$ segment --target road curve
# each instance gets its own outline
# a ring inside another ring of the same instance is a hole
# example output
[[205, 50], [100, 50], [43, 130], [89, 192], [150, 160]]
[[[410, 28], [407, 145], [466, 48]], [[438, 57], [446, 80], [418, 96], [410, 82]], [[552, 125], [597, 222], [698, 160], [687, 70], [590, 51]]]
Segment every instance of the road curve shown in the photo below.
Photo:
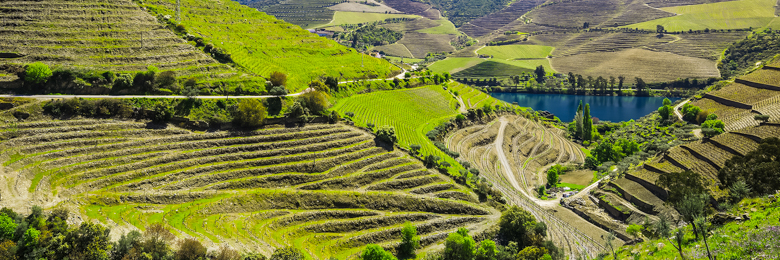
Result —
[[684, 121], [683, 118], [683, 116], [680, 111], [681, 107], [685, 105], [687, 103], [691, 101], [689, 100], [687, 100], [683, 102], [674, 107], [674, 113], [678, 116], [679, 120]]

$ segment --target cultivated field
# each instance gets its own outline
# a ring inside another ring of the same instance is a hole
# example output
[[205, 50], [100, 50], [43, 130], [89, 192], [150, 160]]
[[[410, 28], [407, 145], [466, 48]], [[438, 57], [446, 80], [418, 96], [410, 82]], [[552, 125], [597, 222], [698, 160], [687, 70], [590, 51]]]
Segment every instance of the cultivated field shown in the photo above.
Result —
[[697, 58], [687, 57], [665, 52], [654, 52], [642, 49], [630, 49], [616, 52], [607, 52], [583, 54], [557, 58], [552, 58], [552, 65], [558, 71], [563, 73], [572, 72], [588, 76], [612, 76], [617, 77], [622, 75], [630, 79], [634, 77], [641, 77], [647, 82], [671, 81], [680, 78], [707, 78], [720, 76], [714, 61]]
[[584, 0], [580, 1], [567, 1], [553, 4], [539, 8], [529, 13], [528, 17], [531, 18], [534, 23], [559, 27], [570, 28], [583, 28], [584, 23], [588, 22], [590, 28], [598, 27], [602, 28], [607, 27], [613, 27], [642, 22], [665, 17], [673, 16], [673, 14], [646, 6], [642, 0]]
[[425, 58], [428, 53], [452, 52], [456, 49], [449, 43], [456, 37], [455, 35], [441, 34], [429, 34], [413, 32], [409, 32], [404, 34], [404, 37], [397, 43], [405, 45], [408, 50], [413, 54], [414, 58]]
[[378, 92], [358, 95], [341, 100], [332, 108], [342, 114], [349, 112], [356, 114], [353, 120], [357, 125], [365, 126], [370, 122], [377, 127], [386, 125], [393, 126], [400, 146], [408, 148], [413, 144], [417, 144], [422, 147], [421, 152], [425, 154], [433, 154], [442, 158], [452, 165], [459, 165], [456, 161], [439, 150], [425, 135], [427, 131], [432, 129], [444, 120], [448, 120], [459, 112], [455, 107], [457, 100], [440, 86], [430, 86], [419, 88]]
[[417, 15], [431, 19], [436, 20], [441, 19], [441, 13], [427, 4], [416, 1], [406, 0], [385, 0], [381, 2], [390, 7], [407, 14], [412, 14]]
[[627, 28], [637, 28], [651, 30], [655, 30], [657, 25], [662, 25], [668, 31], [680, 31], [714, 29], [734, 29], [757, 28], [765, 27], [771, 23], [776, 19], [774, 6], [777, 4], [777, 0], [740, 0], [733, 1], [696, 5], [692, 5], [660, 8], [668, 12], [678, 14], [677, 16], [670, 17], [624, 26]]
[[246, 5], [285, 21], [305, 28], [309, 28], [328, 23], [333, 19], [334, 11], [328, 8], [345, 1], [339, 0], [238, 0], [239, 3]]
[[214, 78], [225, 78], [237, 76], [237, 72], [228, 66], [219, 63], [200, 50], [189, 44], [161, 25], [156, 18], [141, 9], [134, 2], [127, 0], [110, 1], [85, 0], [77, 2], [69, 1], [0, 1], [0, 15], [4, 24], [0, 30], [0, 52], [13, 54], [19, 58], [0, 58], [0, 64], [24, 64], [40, 61], [50, 65], [122, 72], [145, 71], [148, 65], [155, 66], [161, 70], [175, 70], [179, 76], [194, 76]]
[[486, 55], [490, 55], [497, 59], [512, 60], [537, 59], [545, 59], [551, 54], [554, 48], [549, 46], [535, 45], [505, 45], [501, 46], [487, 46], [476, 52], [479, 54]]
[[505, 194], [510, 202], [519, 205], [528, 210], [538, 219], [542, 219], [548, 226], [550, 236], [555, 243], [563, 247], [568, 257], [591, 256], [601, 249], [601, 242], [598, 237], [604, 233], [601, 229], [583, 220], [578, 216], [559, 206], [556, 200], [542, 201], [532, 198], [530, 190], [544, 182], [541, 176], [549, 166], [558, 163], [576, 163], [584, 161], [584, 155], [578, 146], [561, 137], [561, 130], [548, 128], [532, 120], [520, 116], [503, 116], [487, 124], [469, 126], [449, 134], [444, 142], [448, 148], [461, 154], [462, 159], [467, 160], [480, 171], [480, 177], [484, 177]]
[[415, 18], [420, 17], [415, 15], [399, 14], [372, 13], [366, 12], [367, 13], [359, 12], [352, 12], [336, 11], [331, 22], [317, 27], [324, 27], [341, 25], [348, 24], [355, 24], [368, 23], [378, 21], [383, 21], [387, 19], [394, 18]]
[[[288, 76], [287, 88], [292, 92], [297, 92], [306, 88], [309, 81], [322, 76], [342, 77], [347, 79], [356, 78], [384, 78], [399, 73], [400, 69], [383, 60], [362, 55], [353, 49], [351, 49], [263, 13], [230, 0], [182, 0], [182, 23], [190, 34], [200, 35], [216, 46], [227, 50], [236, 64], [258, 75], [267, 77], [274, 71], [285, 72]], [[151, 0], [142, 2], [144, 6], [161, 14], [175, 16], [176, 0]]]
[[515, 1], [507, 7], [500, 11], [492, 13], [474, 20], [470, 22], [466, 25], [462, 26], [462, 30], [471, 37], [481, 37], [491, 31], [497, 30], [517, 20], [523, 15], [537, 6], [545, 2], [544, 0], [522, 0], [520, 1]]
[[[327, 8], [335, 11], [356, 12], [364, 12], [387, 13], [398, 13], [400, 12], [383, 4], [372, 0], [368, 1], [354, 1], [346, 2], [335, 5]], [[366, 3], [372, 4], [373, 5], [364, 4]]]
[[444, 175], [428, 170], [417, 160], [404, 153], [379, 147], [371, 134], [343, 125], [311, 125], [293, 128], [269, 128], [248, 132], [217, 132], [199, 133], [173, 127], [161, 128], [143, 122], [131, 121], [78, 119], [2, 124], [0, 141], [3, 186], [16, 188], [2, 190], [3, 206], [27, 210], [31, 204], [67, 208], [85, 220], [101, 222], [111, 228], [115, 237], [128, 230], [142, 229], [151, 223], [163, 223], [179, 237], [195, 237], [213, 249], [225, 244], [239, 250], [260, 252], [268, 256], [275, 248], [289, 246], [302, 249], [308, 258], [325, 259], [329, 257], [352, 258], [369, 242], [392, 248], [400, 241], [400, 229], [404, 222], [412, 221], [422, 238], [421, 243], [426, 248], [441, 242], [448, 233], [465, 226], [479, 234], [497, 220], [498, 211], [477, 203], [477, 198], [468, 188], [460, 186]]
[[759, 125], [759, 121], [753, 119], [756, 114], [770, 115], [770, 121], [777, 121], [780, 117], [780, 71], [771, 66], [766, 66], [764, 69], [758, 70], [737, 79], [735, 83], [730, 84], [716, 91], [709, 92], [703, 98], [690, 103], [699, 107], [703, 110], [718, 115], [719, 119], [725, 123], [727, 131], [733, 131]]

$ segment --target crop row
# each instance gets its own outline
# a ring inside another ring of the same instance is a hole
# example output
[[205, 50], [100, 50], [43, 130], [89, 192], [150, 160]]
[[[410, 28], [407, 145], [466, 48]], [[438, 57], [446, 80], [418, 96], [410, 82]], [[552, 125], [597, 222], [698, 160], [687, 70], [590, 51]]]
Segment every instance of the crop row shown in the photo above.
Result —
[[705, 158], [714, 164], [719, 169], [724, 167], [727, 160], [731, 159], [734, 155], [727, 151], [721, 149], [717, 146], [711, 143], [707, 142], [699, 142], [683, 145], [681, 146], [687, 148]]
[[776, 125], [763, 125], [755, 127], [748, 128], [741, 130], [736, 133], [747, 135], [754, 136], [761, 139], [764, 139], [772, 137], [780, 137], [780, 126]]
[[699, 174], [708, 179], [713, 180], [717, 180], [717, 174], [718, 170], [712, 165], [699, 159], [688, 151], [679, 147], [676, 147], [669, 150], [667, 157], [682, 165], [686, 170], [689, 170]]
[[[752, 105], [759, 103], [760, 101], [780, 95], [780, 91], [760, 88], [756, 88], [746, 85], [738, 83], [733, 83], [719, 90], [715, 91], [710, 94], [745, 104]], [[751, 73], [750, 75], [757, 74], [755, 73]], [[780, 72], [776, 72], [776, 73], [780, 75]]]
[[726, 133], [714, 137], [710, 139], [713, 143], [722, 147], [726, 147], [736, 152], [740, 155], [744, 156], [749, 152], [754, 150], [758, 148], [758, 143], [751, 139], [741, 135], [730, 133]]

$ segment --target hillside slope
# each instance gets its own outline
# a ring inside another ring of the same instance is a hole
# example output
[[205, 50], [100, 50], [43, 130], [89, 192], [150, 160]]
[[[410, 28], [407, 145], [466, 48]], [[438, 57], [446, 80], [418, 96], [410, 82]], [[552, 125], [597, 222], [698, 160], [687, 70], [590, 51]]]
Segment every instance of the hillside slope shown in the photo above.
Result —
[[54, 66], [62, 66], [98, 70], [110, 70], [115, 72], [134, 71], [142, 71], [151, 65], [163, 70], [175, 70], [179, 76], [186, 75], [210, 77], [229, 77], [235, 73], [233, 69], [216, 61], [200, 50], [189, 44], [167, 29], [153, 17], [129, 0], [103, 1], [96, 0], [84, 0], [80, 1], [0, 1], [0, 16], [3, 23], [0, 27], [0, 64], [25, 64], [38, 61]]
[[[230, 0], [183, 0], [181, 10], [181, 24], [185, 26], [188, 33], [202, 37], [215, 46], [226, 50], [236, 64], [260, 76], [268, 77], [274, 70], [288, 74], [287, 88], [292, 92], [297, 92], [306, 88], [306, 84], [314, 79], [325, 76], [339, 77], [348, 79], [357, 78], [386, 78], [402, 71], [386, 61], [363, 55], [354, 50], [285, 22], [251, 8]], [[142, 6], [156, 13], [176, 17], [176, 0], [152, 0], [143, 2]]]
[[27, 209], [30, 202], [49, 208], [63, 206], [85, 220], [97, 221], [112, 227], [112, 235], [118, 237], [122, 232], [141, 229], [153, 223], [163, 223], [180, 238], [193, 237], [212, 248], [228, 245], [241, 251], [254, 251], [269, 255], [277, 247], [294, 246], [305, 251], [309, 258], [326, 259], [332, 256], [344, 259], [357, 253], [369, 242], [392, 248], [400, 240], [400, 227], [408, 220], [416, 225], [424, 248], [435, 245], [459, 227], [467, 227], [476, 234], [482, 232], [498, 219], [498, 211], [479, 203], [473, 192], [440, 173], [427, 170], [421, 162], [402, 152], [378, 146], [371, 135], [352, 127], [338, 124], [287, 128], [270, 128], [249, 132], [238, 131], [199, 133], [177, 128], [151, 129], [146, 122], [113, 120], [78, 119], [33, 121], [2, 125], [2, 130], [0, 179], [4, 186], [16, 183], [13, 190], [2, 189], [2, 205], [21, 210]]

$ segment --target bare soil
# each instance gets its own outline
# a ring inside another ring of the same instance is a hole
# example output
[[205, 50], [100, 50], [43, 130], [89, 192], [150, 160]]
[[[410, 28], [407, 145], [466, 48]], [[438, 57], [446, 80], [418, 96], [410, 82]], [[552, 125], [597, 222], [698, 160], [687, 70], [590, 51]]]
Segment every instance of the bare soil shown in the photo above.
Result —
[[590, 184], [593, 178], [593, 171], [587, 170], [578, 170], [576, 171], [572, 171], [560, 176], [561, 182], [587, 186]]

